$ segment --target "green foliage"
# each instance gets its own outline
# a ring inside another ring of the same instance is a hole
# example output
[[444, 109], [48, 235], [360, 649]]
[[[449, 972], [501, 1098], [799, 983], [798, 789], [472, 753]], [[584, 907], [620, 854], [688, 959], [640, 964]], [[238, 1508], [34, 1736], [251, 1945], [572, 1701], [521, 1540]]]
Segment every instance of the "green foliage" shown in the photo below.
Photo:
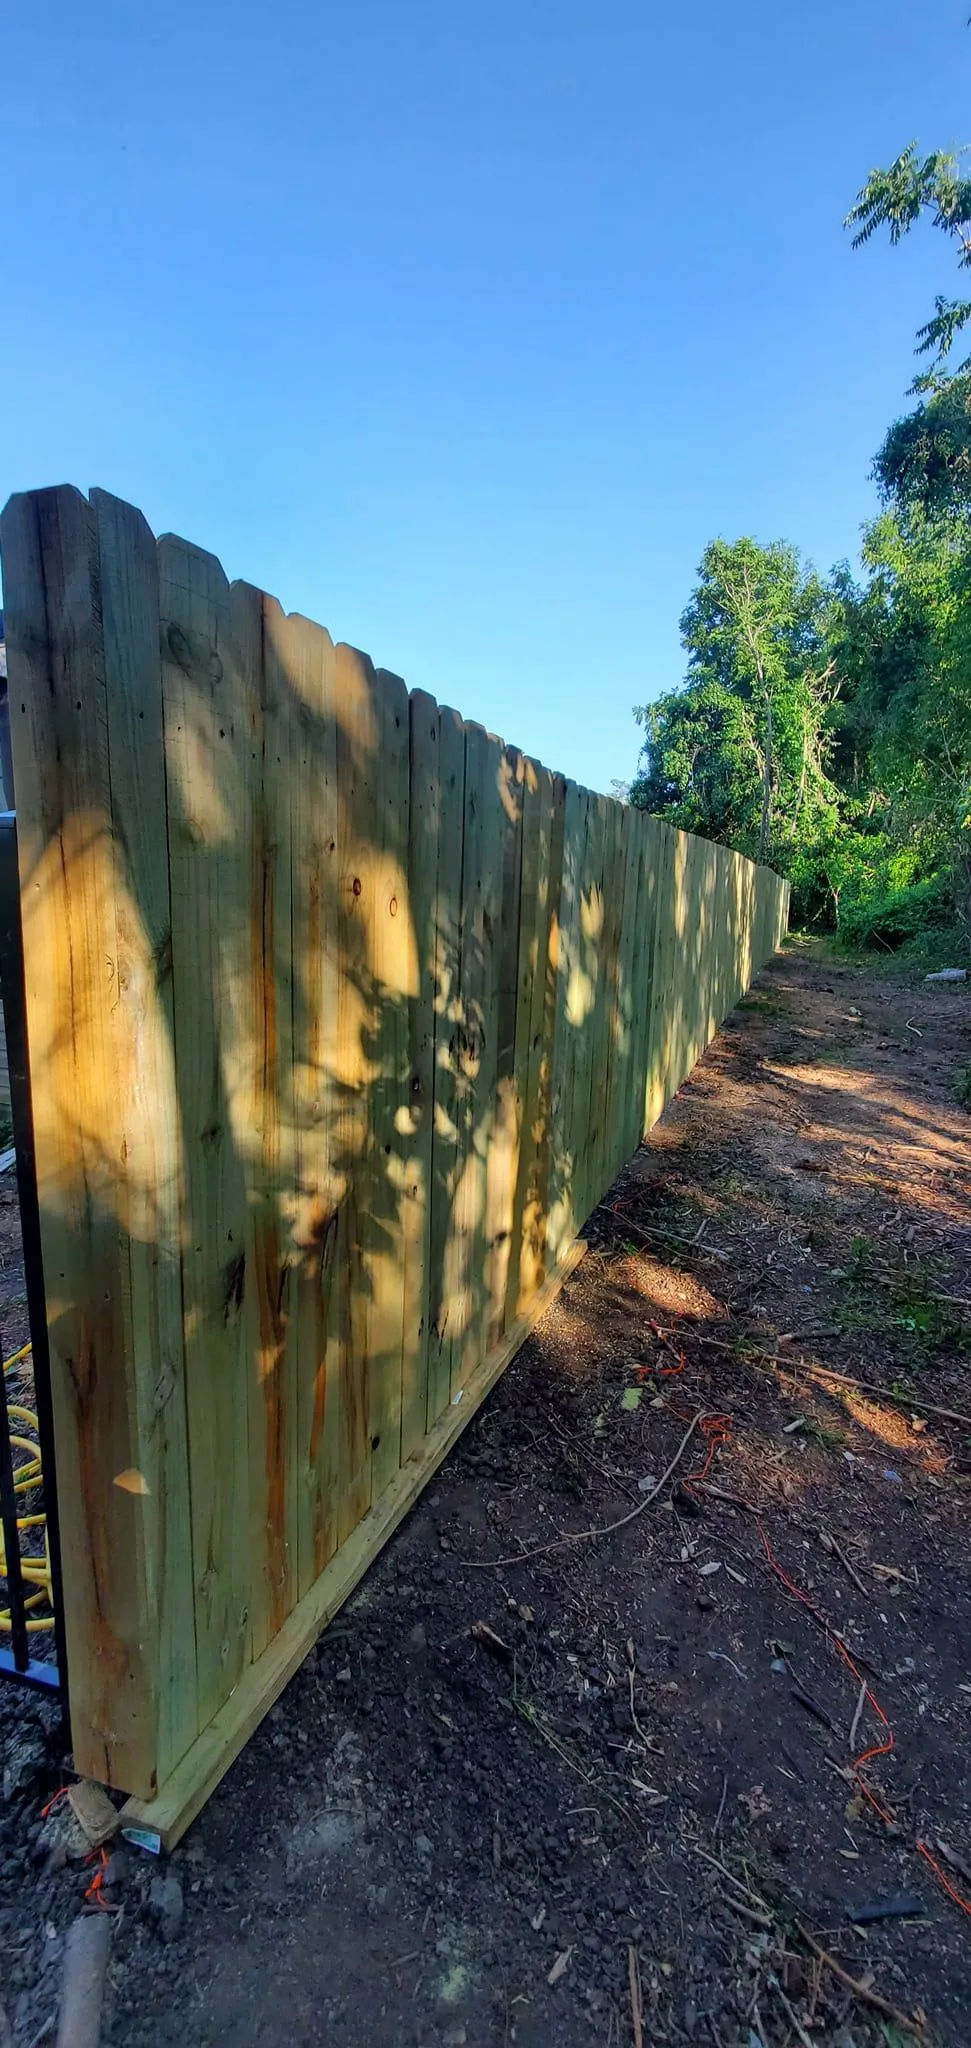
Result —
[[955, 1093], [958, 1101], [962, 1107], [971, 1112], [971, 1063], [958, 1072], [955, 1083]]
[[[887, 226], [892, 244], [898, 243], [924, 215], [956, 243], [959, 268], [971, 267], [971, 180], [961, 177], [956, 156], [939, 150], [920, 160], [916, 144], [910, 144], [888, 168], [872, 170], [844, 224], [855, 228], [853, 247], [864, 245], [880, 227]], [[938, 295], [933, 317], [918, 330], [917, 352], [933, 354], [932, 368], [914, 381], [913, 390], [939, 389], [944, 377], [943, 365], [958, 334], [971, 318], [971, 301], [947, 299]], [[971, 356], [960, 366], [962, 371], [971, 367]]]
[[886, 501], [905, 517], [917, 510], [932, 518], [967, 513], [971, 508], [971, 375], [956, 375], [914, 411], [897, 420], [889, 430], [874, 461], [873, 474]]
[[795, 923], [837, 930], [845, 942], [891, 951], [914, 946], [922, 932], [944, 938], [963, 918], [971, 931], [971, 514], [933, 518], [917, 509], [883, 514], [865, 531], [863, 581], [841, 564], [825, 584], [789, 546], [717, 541], [705, 551], [697, 588], [681, 619], [688, 660], [684, 685], [638, 713], [645, 731], [641, 765], [629, 799], [686, 827], [770, 861], [791, 878]]
[[[917, 334], [918, 352], [932, 355], [931, 368], [914, 382], [923, 403], [890, 427], [873, 467], [887, 509], [864, 531], [862, 578], [841, 563], [824, 582], [788, 542], [712, 541], [680, 625], [687, 662], [683, 683], [637, 713], [645, 738], [629, 801], [776, 866], [791, 879], [794, 923], [833, 929], [848, 944], [934, 960], [971, 953], [971, 356], [955, 374], [945, 370], [957, 335], [971, 320], [971, 300], [937, 298], [934, 315]], [[971, 179], [962, 177], [957, 157], [938, 151], [922, 158], [912, 144], [886, 169], [872, 171], [847, 219], [857, 246], [885, 227], [895, 244], [924, 218], [954, 242], [959, 269], [971, 268]]]
[[850, 899], [842, 905], [839, 924], [841, 938], [850, 946], [864, 948], [881, 948], [892, 953], [929, 929], [949, 930], [953, 922], [953, 898], [945, 875], [937, 874], [920, 881], [870, 893], [860, 879]]
[[637, 806], [666, 814], [686, 828], [735, 845], [757, 858], [778, 860], [800, 831], [813, 831], [832, 812], [836, 795], [826, 776], [825, 722], [832, 695], [832, 668], [825, 651], [825, 622], [831, 599], [825, 587], [785, 542], [764, 547], [747, 537], [732, 543], [716, 540], [705, 551], [695, 592], [680, 622], [689, 664], [684, 687], [637, 711], [646, 732], [640, 772], [629, 798]]

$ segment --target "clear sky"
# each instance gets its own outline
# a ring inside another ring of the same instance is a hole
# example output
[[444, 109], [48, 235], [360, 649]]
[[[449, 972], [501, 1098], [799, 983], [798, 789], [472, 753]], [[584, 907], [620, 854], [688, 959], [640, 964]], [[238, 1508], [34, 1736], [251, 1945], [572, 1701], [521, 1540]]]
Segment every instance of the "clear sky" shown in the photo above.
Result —
[[404, 676], [573, 776], [602, 788], [634, 771], [639, 742], [630, 707], [675, 684], [683, 670], [677, 626], [705, 541], [717, 534], [792, 538], [823, 568], [855, 550], [861, 521], [875, 508], [868, 464], [912, 376], [911, 340], [936, 291], [957, 289], [949, 250], [928, 231], [894, 253], [881, 243], [854, 255], [840, 222], [868, 170], [917, 136], [928, 148], [970, 139], [968, 0], [700, 0], [673, 7], [628, 0], [170, 0], [160, 9], [121, 0], [18, 0], [4, 20], [2, 398], [3, 490], [64, 481], [102, 485], [140, 504], [156, 531], [179, 531]]

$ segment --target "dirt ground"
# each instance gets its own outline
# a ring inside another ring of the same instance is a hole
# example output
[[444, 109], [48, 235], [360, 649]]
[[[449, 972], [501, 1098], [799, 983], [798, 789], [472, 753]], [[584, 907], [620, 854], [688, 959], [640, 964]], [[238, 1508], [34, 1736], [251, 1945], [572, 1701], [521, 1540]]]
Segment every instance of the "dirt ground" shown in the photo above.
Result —
[[[971, 1120], [955, 1096], [955, 1072], [971, 1059], [971, 990], [925, 985], [794, 942], [761, 976], [590, 1224], [588, 1255], [395, 1539], [251, 1742], [171, 1860], [164, 1896], [150, 1858], [124, 1851], [109, 1871], [116, 1910], [106, 2042], [138, 2048], [325, 2044], [330, 2048], [621, 2048], [653, 2041], [753, 2048], [971, 2040], [971, 1731], [971, 1569], [965, 1520], [971, 1463]], [[0, 1993], [15, 2048], [39, 2041], [54, 2011], [64, 1938], [92, 1872], [50, 1855], [39, 1809], [58, 1783], [55, 1731], [10, 1686], [0, 1686], [0, 1753], [17, 1760], [33, 1728], [37, 1761], [0, 1812]], [[6, 1351], [19, 1310], [0, 1301]]]

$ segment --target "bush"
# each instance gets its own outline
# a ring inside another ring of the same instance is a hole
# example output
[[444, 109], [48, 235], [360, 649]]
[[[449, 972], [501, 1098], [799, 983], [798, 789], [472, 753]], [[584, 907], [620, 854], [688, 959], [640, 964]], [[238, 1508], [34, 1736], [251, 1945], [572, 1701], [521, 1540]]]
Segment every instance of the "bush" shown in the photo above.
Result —
[[896, 952], [913, 940], [935, 929], [943, 934], [954, 927], [955, 909], [950, 877], [940, 873], [909, 884], [887, 887], [843, 901], [840, 908], [839, 933], [841, 941], [849, 947]]

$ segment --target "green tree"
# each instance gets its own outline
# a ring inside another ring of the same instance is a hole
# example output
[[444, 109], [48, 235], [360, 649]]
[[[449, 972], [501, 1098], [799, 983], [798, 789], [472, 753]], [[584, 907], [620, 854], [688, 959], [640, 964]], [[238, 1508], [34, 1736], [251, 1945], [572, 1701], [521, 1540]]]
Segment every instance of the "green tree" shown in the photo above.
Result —
[[971, 375], [954, 375], [915, 410], [897, 420], [889, 430], [875, 460], [872, 471], [884, 497], [905, 518], [917, 510], [933, 518], [963, 517], [971, 506]]
[[799, 837], [815, 830], [820, 815], [831, 812], [836, 799], [826, 771], [827, 718], [834, 691], [834, 668], [826, 649], [827, 589], [786, 542], [762, 546], [747, 536], [734, 542], [713, 541], [704, 552], [697, 587], [680, 623], [689, 665], [683, 687], [638, 710], [645, 734], [640, 772], [631, 790], [631, 801], [710, 837], [726, 841], [762, 860], [784, 861]]
[[[920, 160], [916, 144], [910, 144], [888, 168], [872, 170], [844, 224], [855, 229], [853, 247], [863, 246], [880, 227], [888, 227], [891, 243], [896, 245], [925, 215], [955, 243], [959, 268], [971, 268], [971, 180], [961, 176], [956, 155], [938, 150]], [[917, 353], [934, 355], [930, 369], [915, 379], [913, 390], [938, 389], [946, 377], [943, 366], [959, 333], [971, 319], [971, 300], [937, 296], [934, 315], [917, 332]], [[971, 368], [971, 356], [960, 367], [962, 372]]]

